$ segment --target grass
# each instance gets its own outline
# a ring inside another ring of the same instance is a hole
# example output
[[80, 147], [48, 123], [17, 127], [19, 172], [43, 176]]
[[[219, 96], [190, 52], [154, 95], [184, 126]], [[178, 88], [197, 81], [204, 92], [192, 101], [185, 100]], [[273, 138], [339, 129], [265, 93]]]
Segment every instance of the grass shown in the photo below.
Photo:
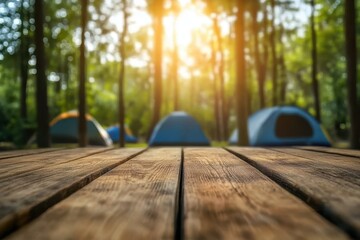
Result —
[[[16, 150], [17, 148], [12, 143], [8, 142], [0, 142], [0, 151]], [[140, 142], [138, 143], [126, 143], [125, 147], [128, 148], [145, 148], [149, 145], [145, 142]], [[334, 141], [333, 143], [333, 147], [336, 148], [345, 148], [343, 149], [349, 148], [349, 143], [345, 141]], [[79, 144], [52, 144], [51, 147], [54, 148], [77, 148]], [[227, 141], [212, 141], [211, 143], [211, 147], [224, 147], [229, 146]], [[37, 148], [36, 144], [32, 144], [24, 147], [21, 149], [33, 149]], [[111, 146], [116, 148], [118, 147], [118, 143], [116, 143]], [[102, 147], [100, 146], [95, 146], [89, 145], [89, 147]]]
[[228, 142], [224, 141], [212, 141], [211, 144], [212, 147], [224, 147], [229, 146]]
[[144, 142], [139, 142], [141, 143], [126, 143], [125, 146], [127, 148], [144, 148], [148, 147], [148, 144]]

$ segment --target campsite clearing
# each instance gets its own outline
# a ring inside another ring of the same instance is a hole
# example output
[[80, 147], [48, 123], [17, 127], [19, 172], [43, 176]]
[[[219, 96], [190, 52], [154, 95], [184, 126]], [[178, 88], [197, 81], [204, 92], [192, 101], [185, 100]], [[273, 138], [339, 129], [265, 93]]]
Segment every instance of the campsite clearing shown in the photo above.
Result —
[[360, 238], [360, 151], [316, 147], [306, 148], [266, 148], [236, 147], [222, 148], [200, 147], [166, 147], [162, 148], [135, 148], [127, 149], [99, 148], [32, 150], [0, 153], [0, 236], [12, 239], [155, 239], [338, 239]]

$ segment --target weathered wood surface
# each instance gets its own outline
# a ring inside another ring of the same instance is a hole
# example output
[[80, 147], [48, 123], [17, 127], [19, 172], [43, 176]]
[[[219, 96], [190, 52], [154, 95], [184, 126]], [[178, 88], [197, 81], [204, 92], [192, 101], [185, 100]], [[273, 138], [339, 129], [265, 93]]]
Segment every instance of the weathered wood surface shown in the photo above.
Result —
[[236, 154], [276, 181], [281, 185], [300, 197], [316, 209], [323, 215], [342, 228], [355, 238], [360, 238], [360, 167], [357, 160], [352, 160], [348, 158], [341, 164], [341, 159], [325, 161], [318, 156], [312, 157], [304, 153], [307, 158], [301, 157], [267, 149], [257, 148], [251, 148], [229, 147], [228, 149]]
[[[293, 148], [271, 148], [271, 150], [272, 150], [300, 157], [309, 159], [309, 160], [317, 162], [320, 161], [326, 164], [330, 164], [335, 168], [339, 167], [344, 169], [345, 170], [352, 169], [356, 170], [354, 172], [350, 172], [349, 174], [356, 173], [354, 174], [359, 174], [360, 168], [360, 159], [355, 158], [357, 157], [352, 157], [334, 154], [321, 152], [315, 152], [309, 151]], [[360, 179], [360, 175], [358, 175], [359, 181]], [[356, 179], [356, 176], [353, 177]]]
[[128, 161], [102, 176], [50, 209], [36, 220], [11, 235], [9, 239], [174, 239], [174, 234], [176, 202], [179, 180], [179, 174], [181, 163], [181, 148], [167, 148], [165, 149], [151, 149]]
[[0, 152], [0, 159], [11, 158], [13, 157], [26, 156], [34, 154], [38, 154], [55, 151], [60, 150], [62, 149], [60, 148], [45, 148], [43, 149], [35, 149], [19, 150], [15, 150]]
[[[338, 229], [325, 220], [312, 209], [251, 166], [223, 149], [205, 148], [185, 148], [184, 153], [184, 191], [185, 239], [346, 239], [347, 237]], [[233, 150], [242, 152], [242, 149], [233, 148]]]
[[0, 179], [7, 178], [13, 176], [17, 177], [20, 174], [36, 170], [45, 167], [49, 167], [70, 162], [88, 156], [102, 152], [110, 150], [112, 148], [84, 148], [80, 149], [70, 149], [39, 154], [9, 158], [10, 159], [4, 159], [0, 161]]
[[[91, 148], [60, 150], [50, 149], [49, 153], [42, 150], [27, 150], [7, 155], [0, 152], [0, 237], [11, 233], [8, 237], [12, 239], [141, 239], [145, 238], [156, 239], [209, 239], [346, 239], [349, 235], [360, 240], [360, 162], [354, 151], [320, 148], [316, 150], [298, 148], [247, 148], [229, 147], [228, 150], [216, 148], [185, 148], [183, 167], [181, 148], [157, 148], [144, 151], [140, 149]], [[302, 201], [293, 195], [301, 197]]]
[[314, 152], [320, 152], [336, 154], [346, 156], [355, 157], [360, 158], [360, 150], [344, 149], [333, 148], [327, 147], [319, 147], [309, 146], [305, 146], [303, 147], [297, 147], [297, 148]]
[[[124, 162], [131, 157], [141, 152], [141, 149], [120, 149], [103, 152], [80, 158], [80, 154], [77, 159], [70, 158], [64, 154], [68, 151], [63, 151], [63, 159], [67, 159], [67, 161], [61, 161], [61, 159], [43, 159], [38, 162], [45, 162], [41, 167], [28, 171], [10, 175], [3, 171], [0, 176], [7, 175], [4, 177], [0, 177], [0, 191], [1, 195], [0, 202], [0, 237], [22, 225], [32, 219], [36, 217], [48, 208], [60, 201], [101, 175]], [[37, 163], [33, 161], [24, 161], [30, 166]], [[78, 149], [78, 152], [86, 152], [86, 149]], [[0, 169], [2, 169], [2, 163], [5, 161], [0, 161]], [[58, 165], [53, 163], [60, 160]], [[44, 153], [37, 157], [43, 157]]]

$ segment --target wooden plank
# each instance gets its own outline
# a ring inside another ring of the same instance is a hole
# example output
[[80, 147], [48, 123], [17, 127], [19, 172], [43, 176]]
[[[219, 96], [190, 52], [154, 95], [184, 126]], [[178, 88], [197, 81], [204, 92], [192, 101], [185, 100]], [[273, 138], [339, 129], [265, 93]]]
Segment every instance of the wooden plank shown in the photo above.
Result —
[[39, 169], [45, 166], [48, 167], [51, 165], [56, 165], [61, 164], [75, 160], [81, 158], [102, 152], [110, 150], [112, 148], [79, 148], [75, 149], [68, 149], [60, 151], [50, 152], [45, 153], [38, 155], [32, 155], [16, 157], [8, 159], [4, 159], [0, 161], [0, 179], [3, 179]]
[[[349, 158], [342, 164], [338, 161], [328, 161], [305, 158], [274, 151], [268, 149], [254, 148], [229, 147], [228, 149], [236, 154], [286, 188], [301, 198], [309, 204], [321, 214], [356, 238], [360, 238], [360, 168], [356, 161], [349, 165]], [[348, 163], [348, 167], [344, 166]]]
[[[272, 150], [288, 154], [295, 156], [306, 158], [313, 161], [321, 161], [325, 163], [326, 164], [331, 163], [331, 165], [337, 168], [342, 168], [346, 171], [348, 169], [353, 169], [356, 171], [348, 173], [350, 174], [354, 173], [359, 174], [359, 172], [355, 169], [360, 170], [360, 160], [354, 157], [350, 157], [336, 154], [332, 154], [321, 152], [308, 151], [300, 149], [294, 148], [284, 148], [280, 147], [282, 148], [269, 148]], [[355, 176], [351, 179], [356, 179], [357, 176]]]
[[181, 161], [181, 148], [167, 148], [165, 149], [151, 149], [114, 169], [99, 178], [50, 209], [37, 219], [13, 234], [9, 239], [174, 239], [174, 226], [176, 199]]
[[[65, 162], [61, 164], [53, 164], [50, 162], [48, 166], [45, 165], [38, 169], [19, 174], [12, 175], [5, 178], [0, 179], [0, 190], [1, 194], [0, 203], [0, 237], [10, 232], [44, 212], [48, 208], [60, 201], [106, 172], [117, 166], [142, 151], [141, 149], [119, 149], [117, 150], [112, 150]], [[28, 164], [33, 165], [34, 161], [29, 161]], [[66, 158], [66, 154], [62, 157]]]
[[223, 149], [205, 148], [187, 148], [184, 152], [184, 191], [185, 239], [308, 239], [347, 239], [346, 235], [321, 217], [316, 212], [301, 201], [283, 189], [267, 177], [251, 166]]
[[55, 151], [60, 150], [62, 149], [60, 148], [43, 148], [41, 149], [33, 149], [19, 150], [15, 150], [0, 152], [0, 159], [4, 159], [9, 158], [18, 157], [27, 155], [38, 154]]
[[297, 147], [297, 148], [305, 150], [319, 152], [335, 154], [352, 157], [360, 158], [360, 150], [347, 149], [343, 149], [326, 147], [321, 147], [307, 146], [303, 146], [301, 147]]

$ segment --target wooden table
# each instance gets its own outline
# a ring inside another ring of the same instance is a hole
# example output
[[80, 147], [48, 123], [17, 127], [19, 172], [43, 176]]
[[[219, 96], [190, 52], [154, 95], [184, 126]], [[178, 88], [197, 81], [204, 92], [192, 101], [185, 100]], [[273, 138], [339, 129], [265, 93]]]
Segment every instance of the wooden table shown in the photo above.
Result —
[[173, 148], [127, 149], [99, 148], [67, 149], [50, 149], [28, 150], [0, 153], [0, 237], [11, 239], [350, 239], [360, 239], [360, 151], [310, 147], [299, 148], [242, 148], [238, 147], [220, 148]]

